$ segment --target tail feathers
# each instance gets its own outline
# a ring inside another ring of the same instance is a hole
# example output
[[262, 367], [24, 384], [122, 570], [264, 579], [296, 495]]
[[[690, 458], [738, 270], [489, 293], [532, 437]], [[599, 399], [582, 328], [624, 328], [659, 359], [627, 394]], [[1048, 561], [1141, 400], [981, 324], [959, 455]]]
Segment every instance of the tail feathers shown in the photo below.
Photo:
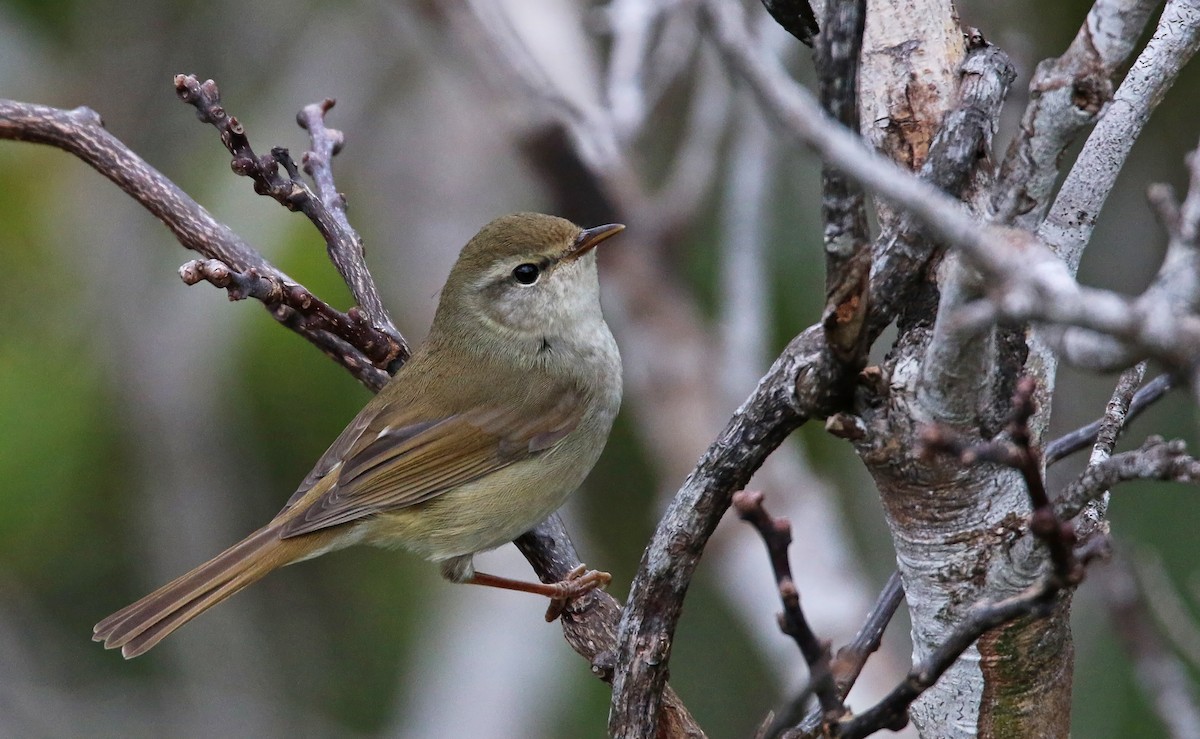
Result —
[[127, 659], [143, 654], [177, 629], [206, 610], [260, 579], [272, 570], [298, 560], [311, 552], [317, 543], [308, 537], [280, 539], [277, 527], [269, 526], [256, 532], [195, 569], [103, 620], [95, 626], [93, 639], [104, 643], [105, 648], [121, 648], [123, 656]]

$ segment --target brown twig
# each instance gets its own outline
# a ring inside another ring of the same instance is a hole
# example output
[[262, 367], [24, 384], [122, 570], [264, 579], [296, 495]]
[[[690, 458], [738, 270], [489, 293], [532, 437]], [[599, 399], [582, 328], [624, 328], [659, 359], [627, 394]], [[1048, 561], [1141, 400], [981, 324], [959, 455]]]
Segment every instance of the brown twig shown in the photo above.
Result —
[[299, 315], [299, 322], [307, 329], [313, 331], [325, 331], [343, 339], [359, 350], [376, 366], [385, 367], [396, 358], [396, 346], [389, 336], [374, 328], [360, 309], [356, 307], [343, 314], [315, 296], [304, 286], [280, 279], [273, 275], [262, 275], [252, 268], [243, 273], [233, 269], [219, 260], [191, 260], [180, 267], [180, 276], [186, 284], [193, 285], [204, 280], [219, 288], [226, 289], [230, 300], [258, 299], [274, 312], [290, 310]]
[[781, 631], [796, 642], [808, 666], [811, 686], [822, 708], [823, 719], [828, 722], [838, 721], [844, 714], [845, 709], [832, 673], [830, 642], [817, 638], [806, 619], [800, 604], [800, 596], [791, 572], [788, 550], [792, 540], [790, 521], [785, 518], [775, 518], [768, 513], [763, 505], [763, 493], [756, 491], [741, 491], [733, 495], [732, 503], [740, 518], [753, 526], [761, 537], [766, 547], [784, 611], [777, 617]]
[[175, 86], [179, 98], [195, 108], [200, 119], [216, 128], [224, 145], [233, 157], [231, 167], [235, 173], [252, 179], [256, 193], [270, 197], [290, 210], [303, 212], [316, 227], [325, 241], [330, 258], [375, 329], [386, 337], [387, 357], [380, 365], [395, 371], [410, 355], [409, 348], [395, 327], [382, 303], [365, 263], [362, 241], [345, 218], [343, 198], [337, 194], [329, 167], [331, 158], [340, 146], [341, 133], [324, 128], [323, 115], [334, 104], [329, 100], [306, 107], [298, 116], [299, 124], [308, 130], [314, 149], [304, 157], [306, 171], [313, 175], [323, 196], [318, 197], [301, 179], [298, 167], [286, 148], [276, 147], [268, 155], [256, 156], [241, 122], [221, 105], [219, 88], [211, 79], [202, 83], [193, 75], [176, 75]]
[[338, 228], [338, 239], [326, 239], [330, 258], [348, 286], [355, 301], [366, 314], [370, 323], [391, 338], [398, 348], [387, 369], [393, 374], [411, 353], [406, 343], [395, 327], [383, 303], [365, 261], [365, 248], [362, 240], [346, 216], [346, 197], [337, 190], [332, 173], [332, 160], [345, 143], [342, 131], [325, 126], [325, 116], [336, 102], [328, 97], [323, 102], [306, 105], [297, 116], [298, 124], [309, 133], [311, 148], [302, 155], [301, 164], [304, 171], [312, 178], [317, 195]]
[[898, 572], [893, 571], [886, 582], [868, 616], [852, 641], [838, 650], [835, 656], [834, 674], [843, 698], [847, 695], [859, 676], [869, 656], [879, 649], [883, 635], [904, 598], [904, 591], [902, 582]]
[[[832, 666], [832, 670], [840, 697], [844, 700], [857, 680], [870, 656], [879, 649], [884, 633], [904, 599], [904, 591], [899, 572], [893, 571], [884, 585], [866, 619], [851, 642], [836, 651]], [[811, 680], [803, 691], [789, 702], [788, 707], [776, 716], [765, 733], [768, 737], [779, 735], [783, 739], [803, 739], [822, 736], [824, 722], [822, 710], [813, 710], [795, 730], [784, 731], [799, 720], [812, 694]]]
[[[182, 246], [223, 263], [239, 273], [254, 271], [260, 276], [291, 283], [291, 279], [268, 262], [255, 250], [224, 224], [220, 223], [169, 179], [105, 130], [98, 114], [87, 108], [67, 110], [0, 99], [0, 138], [51, 145], [75, 155], [109, 179], [162, 222]], [[346, 368], [354, 377], [371, 390], [379, 390], [386, 382], [389, 374], [374, 366], [361, 351], [340, 338], [325, 331], [311, 329], [292, 312], [271, 311], [273, 317], [308, 340]]]

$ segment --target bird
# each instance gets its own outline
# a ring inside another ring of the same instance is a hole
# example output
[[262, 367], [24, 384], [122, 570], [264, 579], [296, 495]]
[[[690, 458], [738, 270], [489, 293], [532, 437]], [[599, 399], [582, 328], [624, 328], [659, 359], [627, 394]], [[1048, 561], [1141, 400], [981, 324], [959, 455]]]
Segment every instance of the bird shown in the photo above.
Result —
[[557, 583], [526, 582], [475, 571], [472, 556], [514, 540], [552, 514], [582, 482], [599, 458], [621, 403], [621, 355], [601, 312], [595, 246], [625, 228], [619, 223], [584, 229], [564, 219], [537, 213], [515, 213], [490, 221], [465, 245], [446, 279], [428, 336], [407, 361], [334, 440], [277, 515], [263, 527], [191, 571], [97, 623], [92, 638], [129, 659], [145, 653], [184, 624], [278, 568], [359, 543], [406, 550], [438, 565], [446, 580], [542, 594], [551, 599], [550, 620], [556, 606], [611, 582], [610, 574], [580, 567]]

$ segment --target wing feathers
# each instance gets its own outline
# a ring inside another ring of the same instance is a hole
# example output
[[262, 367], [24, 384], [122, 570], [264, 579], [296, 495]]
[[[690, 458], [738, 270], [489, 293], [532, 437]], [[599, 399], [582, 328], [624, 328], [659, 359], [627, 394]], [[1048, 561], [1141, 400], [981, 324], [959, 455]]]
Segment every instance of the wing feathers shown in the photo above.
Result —
[[[519, 407], [484, 407], [439, 418], [427, 419], [382, 418], [383, 414], [400, 415], [385, 407], [373, 418], [356, 420], [317, 465], [327, 471], [318, 477], [315, 469], [288, 504], [303, 510], [287, 508], [280, 514], [283, 537], [287, 538], [359, 519], [377, 512], [415, 505], [557, 445], [577, 427], [585, 409], [584, 395], [572, 387]], [[304, 494], [316, 488], [326, 474], [332, 478], [322, 494], [308, 502], [303, 502]]]

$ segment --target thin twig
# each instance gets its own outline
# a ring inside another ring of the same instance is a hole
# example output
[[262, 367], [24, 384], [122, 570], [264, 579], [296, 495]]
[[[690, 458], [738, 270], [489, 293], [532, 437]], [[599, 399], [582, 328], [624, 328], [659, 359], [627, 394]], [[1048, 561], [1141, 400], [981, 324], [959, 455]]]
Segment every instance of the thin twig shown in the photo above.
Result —
[[[899, 572], [893, 571], [878, 596], [865, 621], [851, 642], [837, 650], [833, 660], [832, 669], [840, 697], [844, 700], [857, 680], [870, 656], [879, 649], [884, 633], [904, 599], [903, 585]], [[804, 739], [821, 736], [823, 723], [821, 710], [813, 710], [795, 730], [783, 732], [786, 728], [796, 723], [800, 718], [812, 694], [811, 681], [801, 693], [790, 701], [787, 707], [776, 715], [765, 735], [769, 737], [780, 735], [782, 739]]]
[[1187, 454], [1186, 443], [1181, 440], [1167, 441], [1158, 436], [1150, 436], [1138, 449], [1115, 454], [1105, 461], [1089, 466], [1078, 478], [1067, 485], [1059, 495], [1055, 503], [1058, 515], [1063, 518], [1072, 518], [1078, 515], [1089, 501], [1093, 500], [1118, 483], [1133, 480], [1167, 480], [1191, 483], [1200, 482], [1200, 461]]
[[224, 145], [233, 157], [231, 164], [234, 173], [252, 178], [256, 193], [271, 197], [290, 210], [302, 212], [310, 219], [324, 238], [331, 260], [376, 328], [388, 338], [390, 356], [382, 366], [394, 365], [394, 370], [406, 360], [410, 352], [383, 306], [365, 263], [361, 240], [345, 219], [343, 201], [336, 194], [329, 165], [341, 133], [324, 130], [323, 115], [332, 105], [332, 101], [310, 106], [299, 115], [300, 124], [309, 129], [314, 149], [305, 168], [319, 174], [325, 198], [319, 197], [302, 181], [297, 165], [285, 148], [275, 147], [269, 155], [257, 156], [250, 144], [243, 124], [222, 107], [218, 85], [210, 79], [202, 83], [193, 75], [176, 75], [175, 84], [178, 97], [195, 108], [200, 119], [216, 128]]
[[[10, 139], [51, 145], [75, 155], [109, 179], [162, 222], [182, 246], [221, 262], [240, 273], [247, 274], [253, 269], [260, 276], [286, 283], [295, 282], [267, 261], [227, 226], [219, 222], [170, 180], [105, 130], [98, 114], [87, 108], [67, 110], [0, 99], [0, 139]], [[369, 389], [376, 391], [386, 384], [389, 374], [375, 366], [361, 351], [342, 339], [322, 330], [312, 330], [291, 311], [271, 311], [274, 318], [298, 333], [340, 364]]]
[[[1046, 445], [1044, 455], [1046, 466], [1051, 465], [1070, 455], [1091, 445], [1096, 441], [1100, 430], [1106, 420], [1102, 417], [1084, 426], [1080, 427], [1053, 440]], [[1163, 374], [1156, 377], [1136, 392], [1123, 419], [1123, 426], [1127, 426], [1145, 410], [1171, 390], [1176, 384], [1171, 374]]]
[[740, 491], [733, 496], [732, 502], [740, 518], [753, 526], [762, 538], [767, 550], [783, 607], [783, 613], [779, 615], [779, 628], [795, 641], [808, 665], [811, 686], [820, 703], [824, 721], [831, 722], [839, 720], [845, 714], [845, 708], [835, 682], [831, 666], [830, 642], [818, 639], [805, 618], [800, 602], [800, 596], [791, 572], [788, 550], [792, 540], [790, 521], [785, 518], [776, 519], [769, 514], [763, 505], [763, 493], [755, 491]]
[[[1125, 424], [1134, 395], [1145, 376], [1146, 362], [1142, 361], [1122, 373], [1108, 403], [1088, 462], [1089, 466], [1100, 464], [1111, 457], [1118, 437]], [[1108, 526], [1105, 518], [1110, 497], [1108, 492], [1104, 492], [1089, 502], [1076, 521], [1080, 540], [1086, 540], [1095, 533], [1108, 534]]]
[[371, 324], [389, 336], [399, 347], [387, 370], [393, 374], [412, 352], [396, 328], [381, 299], [372, 276], [366, 266], [364, 242], [346, 217], [346, 197], [337, 190], [332, 173], [332, 160], [345, 143], [342, 131], [325, 126], [325, 116], [335, 103], [327, 97], [323, 102], [306, 105], [297, 116], [298, 124], [309, 133], [311, 148], [301, 156], [302, 169], [312, 178], [316, 193], [324, 207], [337, 226], [338, 238], [326, 239], [328, 252], [331, 260], [348, 286], [355, 301], [368, 318]]
[[284, 309], [294, 311], [302, 317], [301, 321], [310, 331], [325, 331], [342, 338], [364, 353], [374, 365], [384, 367], [396, 358], [395, 345], [387, 335], [373, 327], [360, 309], [356, 307], [343, 314], [316, 297], [304, 286], [281, 280], [272, 275], [261, 275], [253, 268], [244, 273], [234, 270], [219, 260], [192, 260], [180, 267], [180, 275], [185, 284], [193, 285], [204, 280], [219, 288], [226, 289], [231, 301], [255, 297], [274, 312]]

